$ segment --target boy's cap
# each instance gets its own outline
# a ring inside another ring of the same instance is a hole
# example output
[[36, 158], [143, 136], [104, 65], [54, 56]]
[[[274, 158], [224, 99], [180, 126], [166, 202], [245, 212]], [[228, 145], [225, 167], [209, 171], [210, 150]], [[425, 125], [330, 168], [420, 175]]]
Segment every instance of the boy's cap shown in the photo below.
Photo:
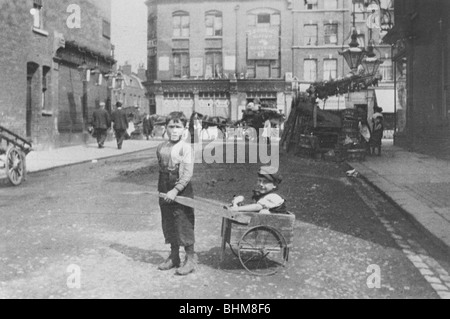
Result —
[[274, 167], [270, 166], [263, 166], [265, 167], [261, 167], [258, 172], [258, 176], [265, 178], [276, 185], [280, 184], [282, 181], [282, 177], [279, 173], [278, 175], [278, 169]]

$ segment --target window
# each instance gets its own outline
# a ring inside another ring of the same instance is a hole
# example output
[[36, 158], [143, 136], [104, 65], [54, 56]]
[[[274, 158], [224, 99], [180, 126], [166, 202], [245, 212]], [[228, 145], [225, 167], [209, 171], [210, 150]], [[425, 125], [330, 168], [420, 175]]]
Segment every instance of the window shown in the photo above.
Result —
[[270, 78], [280, 78], [281, 72], [280, 64], [280, 60], [247, 60], [247, 78], [257, 78], [261, 79]]
[[304, 80], [308, 82], [312, 82], [316, 81], [317, 77], [317, 61], [314, 59], [307, 59], [305, 60], [304, 61]]
[[103, 37], [107, 39], [111, 39], [111, 25], [109, 21], [103, 20]]
[[222, 78], [223, 73], [222, 66], [222, 53], [220, 52], [206, 52], [205, 56], [206, 60], [205, 74], [205, 78]]
[[324, 27], [325, 30], [324, 31], [325, 34], [324, 39], [325, 44], [337, 44], [338, 42], [338, 36], [337, 38], [338, 30], [338, 25], [334, 23], [332, 24], [325, 24]]
[[190, 18], [188, 13], [184, 12], [177, 12], [173, 14], [173, 37], [189, 37], [190, 35]]
[[223, 13], [215, 11], [211, 11], [206, 13], [205, 23], [206, 27], [206, 36], [222, 36], [223, 23], [222, 14]]
[[318, 0], [305, 0], [305, 8], [308, 10], [317, 10], [318, 8]]
[[247, 17], [247, 25], [250, 26], [265, 26], [269, 25], [274, 26], [280, 26], [281, 22], [281, 17], [279, 13], [261, 13], [257, 14], [248, 14]]
[[270, 14], [258, 14], [257, 19], [257, 23], [260, 24], [269, 24], [271, 23]]
[[311, 25], [305, 25], [304, 28], [304, 45], [309, 46], [316, 46], [318, 43], [318, 26], [316, 25]]
[[173, 76], [176, 78], [184, 78], [189, 77], [189, 66], [190, 68], [189, 61], [189, 53], [187, 52], [176, 52], [174, 53], [173, 54], [173, 59], [174, 69]]
[[49, 76], [50, 78], [50, 72], [51, 68], [47, 66], [43, 66], [42, 79], [42, 85], [41, 104], [43, 110], [44, 108], [44, 110], [48, 109], [48, 102], [49, 104], [48, 98], [48, 94], [47, 92], [49, 87], [48, 86], [50, 81]]
[[43, 1], [44, 0], [34, 0], [33, 3], [33, 19], [34, 17], [33, 23], [33, 27], [39, 29], [43, 29], [42, 13]]
[[389, 59], [387, 59], [381, 64], [379, 68], [379, 72], [382, 77], [382, 80], [385, 81], [391, 81], [393, 80], [393, 76], [392, 61]]
[[337, 9], [338, 7], [338, 0], [324, 0], [324, 9], [329, 10]]
[[327, 80], [326, 81], [337, 78], [337, 60], [335, 59], [327, 59], [325, 60], [324, 61], [324, 75], [323, 80]]

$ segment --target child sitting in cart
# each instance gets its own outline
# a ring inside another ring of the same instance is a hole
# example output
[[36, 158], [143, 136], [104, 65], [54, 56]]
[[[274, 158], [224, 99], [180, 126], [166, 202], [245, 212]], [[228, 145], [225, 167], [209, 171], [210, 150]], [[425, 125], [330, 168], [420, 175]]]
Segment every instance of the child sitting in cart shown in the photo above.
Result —
[[278, 190], [279, 185], [282, 180], [281, 176], [277, 173], [277, 169], [269, 166], [259, 168], [256, 189], [253, 190], [253, 199], [256, 203], [240, 206], [244, 200], [243, 196], [235, 197], [235, 199], [232, 206], [227, 209], [233, 212], [257, 212], [261, 214], [288, 214], [286, 206], [286, 201], [279, 195], [274, 192]]

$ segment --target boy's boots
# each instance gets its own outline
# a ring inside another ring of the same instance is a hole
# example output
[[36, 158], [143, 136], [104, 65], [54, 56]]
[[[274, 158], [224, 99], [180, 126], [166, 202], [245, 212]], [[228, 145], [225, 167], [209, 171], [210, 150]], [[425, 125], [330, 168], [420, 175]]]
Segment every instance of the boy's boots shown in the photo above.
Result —
[[185, 262], [182, 267], [181, 267], [176, 270], [176, 274], [180, 275], [182, 276], [187, 275], [195, 271], [196, 267], [196, 256], [194, 250], [194, 246], [192, 245], [190, 246], [186, 246], [185, 249], [186, 253], [186, 257]]
[[158, 269], [164, 271], [179, 267], [180, 263], [181, 263], [179, 255], [179, 246], [171, 246], [171, 253], [167, 260], [158, 266]]

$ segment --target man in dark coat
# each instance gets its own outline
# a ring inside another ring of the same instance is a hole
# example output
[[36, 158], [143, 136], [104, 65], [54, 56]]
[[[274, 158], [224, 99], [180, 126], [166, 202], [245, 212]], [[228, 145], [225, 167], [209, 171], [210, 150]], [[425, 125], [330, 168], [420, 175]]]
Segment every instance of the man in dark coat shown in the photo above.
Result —
[[104, 148], [104, 144], [107, 136], [107, 131], [110, 127], [111, 126], [111, 122], [110, 117], [108, 113], [105, 109], [105, 103], [101, 102], [93, 114], [93, 124], [95, 135], [97, 139], [98, 147], [100, 148]]
[[121, 103], [120, 101], [116, 103], [116, 109], [112, 114], [112, 122], [114, 122], [114, 124], [113, 129], [114, 129], [117, 142], [118, 150], [122, 149], [122, 145], [123, 141], [124, 140], [126, 135], [126, 131], [128, 128], [128, 121], [126, 113], [122, 108], [122, 101]]
[[153, 125], [153, 121], [150, 115], [148, 114], [146, 114], [143, 120], [143, 132], [147, 139], [148, 140], [149, 140], [149, 136], [153, 137], [153, 129], [154, 129]]

